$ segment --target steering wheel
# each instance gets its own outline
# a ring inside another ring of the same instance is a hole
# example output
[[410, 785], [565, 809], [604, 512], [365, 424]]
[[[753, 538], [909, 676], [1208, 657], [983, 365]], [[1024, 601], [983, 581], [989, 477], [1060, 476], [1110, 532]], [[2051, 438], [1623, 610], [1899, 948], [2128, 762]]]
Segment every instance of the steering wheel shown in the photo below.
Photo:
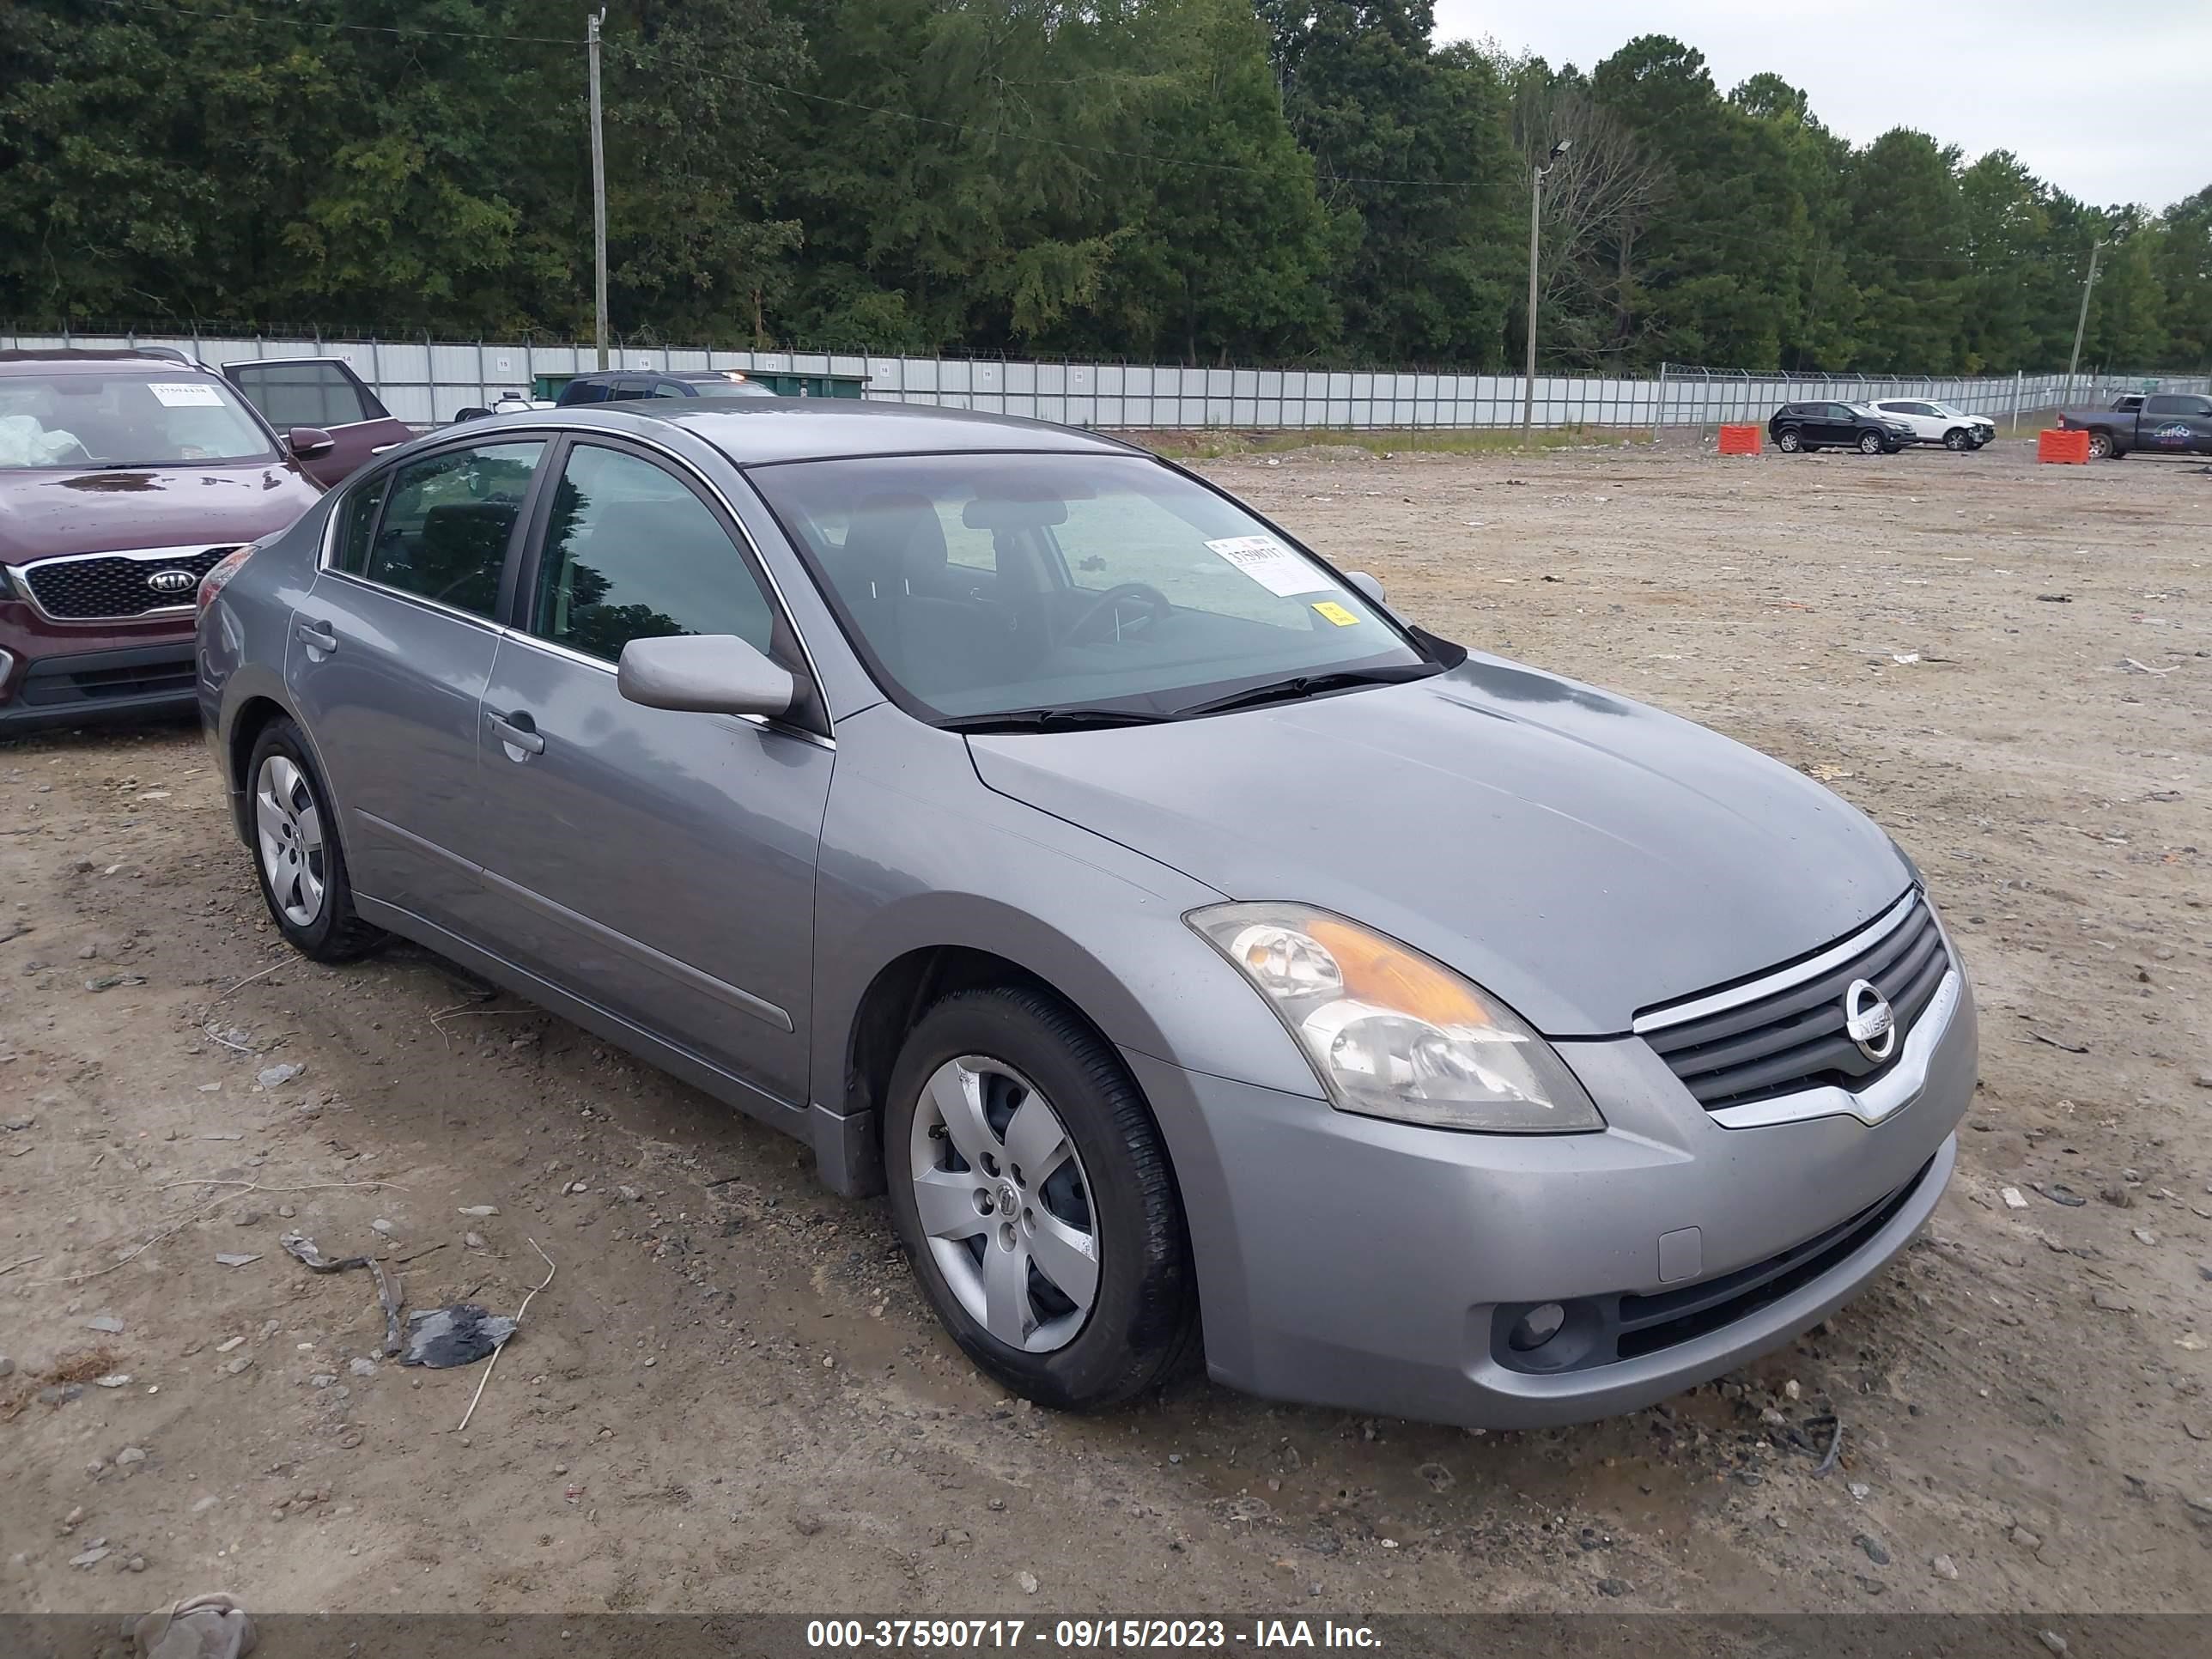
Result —
[[1171, 613], [1174, 604], [1158, 589], [1144, 582], [1121, 583], [1102, 592], [1086, 606], [1060, 634], [1061, 643], [1074, 642], [1102, 614], [1116, 614], [1129, 602], [1141, 600], [1146, 607], [1135, 626], [1150, 627]]

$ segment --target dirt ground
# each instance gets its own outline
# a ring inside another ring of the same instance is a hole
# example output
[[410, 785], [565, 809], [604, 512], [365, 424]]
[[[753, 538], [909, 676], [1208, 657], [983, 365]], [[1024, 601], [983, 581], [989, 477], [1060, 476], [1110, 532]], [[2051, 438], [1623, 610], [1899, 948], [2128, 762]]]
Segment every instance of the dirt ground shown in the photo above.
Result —
[[[1193, 1381], [1118, 1417], [1064, 1420], [1016, 1405], [978, 1378], [939, 1333], [904, 1270], [882, 1206], [825, 1196], [795, 1146], [411, 948], [336, 972], [291, 957], [268, 927], [198, 734], [173, 728], [53, 737], [0, 749], [0, 1609], [131, 1610], [222, 1587], [258, 1610], [711, 1609], [1039, 1613], [1553, 1609], [2204, 1610], [2212, 1605], [2212, 477], [2172, 462], [2037, 468], [2010, 442], [1981, 454], [1722, 461], [1685, 447], [1386, 459], [1344, 450], [1221, 460], [1212, 471], [1445, 635], [1643, 696], [1785, 757], [1868, 808], [1915, 854], [1960, 937], [1983, 1001], [1984, 1081], [1954, 1186], [1928, 1234], [1855, 1304], [1784, 1353], [1649, 1412], [1568, 1431], [1488, 1435], [1267, 1404]], [[416, 1307], [465, 1297], [507, 1313], [557, 1264], [459, 1434], [483, 1366], [426, 1374], [369, 1358], [383, 1323], [368, 1274], [310, 1275], [277, 1247], [295, 1226], [335, 1255], [380, 1249]]]

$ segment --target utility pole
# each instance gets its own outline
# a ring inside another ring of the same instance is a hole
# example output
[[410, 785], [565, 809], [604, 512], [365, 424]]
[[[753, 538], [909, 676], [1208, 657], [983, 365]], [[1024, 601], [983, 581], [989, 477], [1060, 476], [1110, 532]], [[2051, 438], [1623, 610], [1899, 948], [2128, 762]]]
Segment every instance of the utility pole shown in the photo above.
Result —
[[593, 230], [595, 270], [595, 321], [598, 368], [604, 372], [608, 367], [609, 313], [607, 252], [607, 218], [600, 68], [600, 28], [606, 12], [603, 10], [587, 17], [587, 39], [590, 137], [593, 196]]
[[1522, 442], [1525, 447], [1532, 440], [1534, 384], [1536, 362], [1536, 342], [1539, 296], [1539, 231], [1543, 179], [1571, 145], [1571, 139], [1562, 139], [1553, 145], [1546, 161], [1533, 167], [1528, 264], [1528, 284]]
[[2074, 400], [2075, 375], [2081, 354], [2092, 291], [2096, 276], [2099, 253], [2106, 242], [2099, 240], [2094, 243], [2088, 270], [2085, 283], [2067, 379], [2066, 400], [2069, 404]]

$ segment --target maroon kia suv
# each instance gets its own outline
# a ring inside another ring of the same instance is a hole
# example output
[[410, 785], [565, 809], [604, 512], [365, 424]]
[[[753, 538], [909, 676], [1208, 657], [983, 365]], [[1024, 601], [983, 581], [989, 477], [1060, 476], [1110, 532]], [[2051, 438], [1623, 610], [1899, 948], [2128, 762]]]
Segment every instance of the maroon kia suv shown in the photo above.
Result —
[[287, 527], [321, 493], [301, 464], [333, 447], [327, 432], [297, 427], [281, 437], [219, 374], [176, 359], [117, 350], [0, 351], [0, 738], [106, 717], [190, 713], [194, 708], [194, 603], [200, 578], [231, 550]]

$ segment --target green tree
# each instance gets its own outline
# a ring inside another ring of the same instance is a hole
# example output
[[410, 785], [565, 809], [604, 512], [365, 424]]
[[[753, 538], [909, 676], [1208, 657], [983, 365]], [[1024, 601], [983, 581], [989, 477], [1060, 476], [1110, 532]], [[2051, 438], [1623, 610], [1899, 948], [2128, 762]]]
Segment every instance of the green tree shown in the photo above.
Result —
[[1130, 231], [1115, 250], [1092, 326], [1083, 331], [1088, 348], [1118, 356], [1135, 348], [1158, 359], [1265, 361], [1311, 353], [1334, 343], [1340, 323], [1328, 283], [1343, 240], [1317, 195], [1312, 159], [1300, 149], [1287, 124], [1267, 55], [1268, 39], [1247, 0], [1157, 0], [1140, 15], [1142, 59], [1151, 68], [1139, 127], [1148, 157], [1128, 169], [1120, 219]]
[[1849, 180], [1850, 260], [1864, 303], [1863, 345], [1854, 365], [1898, 372], [1942, 375], [1963, 368], [1967, 291], [1964, 212], [1956, 171], [1958, 155], [1921, 133], [1899, 128], [1883, 134], [1853, 161]]
[[1386, 363], [1447, 360], [1485, 366], [1502, 362], [1518, 256], [1513, 210], [1527, 201], [1508, 147], [1504, 94], [1492, 63], [1473, 46], [1432, 48], [1433, 6], [1425, 0], [1261, 0], [1291, 127], [1316, 164], [1326, 203], [1345, 228], [1344, 253], [1333, 283], [1348, 346], [1359, 357]]

